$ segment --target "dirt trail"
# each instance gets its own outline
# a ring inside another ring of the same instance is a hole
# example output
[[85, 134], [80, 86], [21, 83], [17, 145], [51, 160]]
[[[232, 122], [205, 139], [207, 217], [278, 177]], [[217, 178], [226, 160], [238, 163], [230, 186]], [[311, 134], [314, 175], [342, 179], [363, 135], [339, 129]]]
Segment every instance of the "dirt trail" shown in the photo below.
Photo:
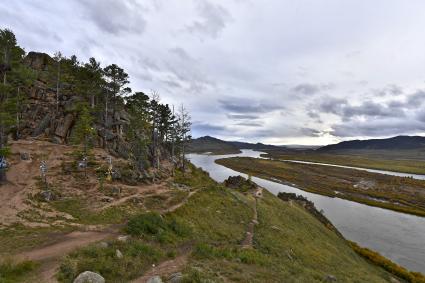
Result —
[[166, 209], [163, 213], [169, 213], [174, 211], [188, 202], [188, 201], [193, 195], [199, 191], [199, 188], [198, 190], [192, 191], [187, 195], [183, 201], [177, 204]]
[[181, 271], [183, 268], [187, 263], [188, 259], [188, 255], [184, 253], [184, 255], [179, 256], [174, 259], [165, 261], [161, 263], [157, 266], [153, 267], [142, 276], [132, 281], [132, 283], [144, 283], [148, 281], [150, 277], [157, 276], [168, 276], [174, 273]]
[[259, 199], [262, 198], [262, 194], [263, 190], [260, 186], [253, 193], [253, 195], [255, 199], [254, 212], [253, 217], [247, 228], [246, 235], [244, 239], [241, 244], [242, 248], [252, 248], [253, 246], [253, 242], [255, 225], [259, 224], [258, 223], [258, 221], [257, 204]]
[[101, 240], [118, 235], [117, 228], [110, 228], [103, 231], [95, 231], [83, 232], [77, 231], [61, 236], [60, 241], [46, 246], [37, 248], [32, 250], [20, 253], [15, 256], [18, 260], [29, 260], [38, 261], [42, 263], [40, 270], [40, 275], [42, 282], [57, 282], [54, 277], [56, 271], [59, 266], [59, 259], [65, 255], [76, 249]]

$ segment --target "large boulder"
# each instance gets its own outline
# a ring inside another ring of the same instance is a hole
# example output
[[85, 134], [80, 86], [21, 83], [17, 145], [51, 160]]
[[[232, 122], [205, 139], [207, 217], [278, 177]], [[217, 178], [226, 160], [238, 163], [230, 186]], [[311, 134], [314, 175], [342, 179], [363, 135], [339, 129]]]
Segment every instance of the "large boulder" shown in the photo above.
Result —
[[229, 178], [224, 181], [224, 185], [229, 188], [236, 189], [241, 189], [245, 190], [256, 189], [257, 187], [257, 185], [253, 182], [250, 180], [243, 178], [245, 177], [239, 176], [229, 176]]
[[35, 129], [32, 134], [33, 137], [36, 137], [42, 134], [46, 129], [50, 125], [51, 117], [49, 113], [47, 113], [44, 117], [39, 123]]
[[94, 272], [88, 271], [86, 271], [78, 275], [78, 277], [72, 282], [75, 283], [105, 283], [105, 279], [100, 275]]
[[67, 114], [64, 119], [60, 122], [59, 126], [56, 128], [55, 135], [60, 137], [62, 138], [66, 138], [69, 131], [74, 121], [74, 116], [71, 114]]

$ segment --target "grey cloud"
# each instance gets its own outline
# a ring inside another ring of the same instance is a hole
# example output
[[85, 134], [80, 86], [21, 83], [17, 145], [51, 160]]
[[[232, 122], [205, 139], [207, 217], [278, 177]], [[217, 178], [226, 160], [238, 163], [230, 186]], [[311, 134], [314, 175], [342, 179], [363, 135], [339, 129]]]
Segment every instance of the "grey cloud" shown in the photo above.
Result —
[[179, 59], [190, 61], [191, 61], [195, 60], [182, 48], [180, 47], [176, 47], [169, 50], [169, 51], [174, 54], [178, 56], [176, 57], [179, 57]]
[[259, 127], [263, 126], [263, 124], [259, 122], [240, 122], [235, 125], [237, 125], [241, 126], [254, 127]]
[[343, 111], [342, 110], [344, 107], [348, 102], [346, 99], [342, 98], [325, 97], [320, 99], [325, 101], [320, 103], [318, 108], [320, 112], [330, 113], [335, 114], [339, 114]]
[[202, 19], [196, 21], [187, 27], [187, 30], [193, 33], [197, 33], [203, 35], [207, 35], [213, 38], [217, 38], [221, 31], [225, 28], [227, 23], [232, 19], [228, 11], [221, 6], [216, 4], [211, 3], [208, 1], [197, 1], [197, 7], [198, 11]]
[[220, 132], [225, 130], [226, 128], [225, 126], [212, 124], [208, 123], [200, 122], [194, 122], [192, 126], [192, 130], [196, 132], [207, 133], [215, 133]]
[[321, 91], [328, 90], [334, 88], [334, 85], [332, 84], [318, 84], [306, 83], [303, 83], [296, 85], [292, 90], [298, 93], [308, 95], [312, 95], [317, 93]]
[[239, 120], [252, 120], [260, 118], [258, 117], [260, 116], [249, 114], [229, 114], [225, 115], [230, 119]]
[[303, 127], [302, 129], [301, 127], [299, 131], [301, 135], [302, 136], [317, 137], [322, 135], [322, 132], [316, 129], [309, 128]]
[[77, 0], [83, 7], [89, 19], [93, 21], [99, 29], [109, 33], [117, 35], [124, 31], [143, 32], [146, 26], [146, 22], [141, 12], [144, 9], [135, 0], [124, 0], [120, 1], [110, 0], [97, 1], [83, 0]]
[[346, 99], [332, 98], [326, 98], [326, 101], [322, 102], [319, 106], [319, 110], [322, 112], [335, 114], [341, 117], [343, 121], [347, 121], [354, 117], [366, 116], [369, 117], [401, 117], [405, 115], [405, 111], [400, 107], [396, 105], [392, 104], [377, 103], [372, 101], [365, 101], [358, 105], [351, 105]]
[[391, 84], [381, 89], [375, 89], [374, 88], [373, 93], [379, 96], [385, 96], [389, 95], [394, 96], [400, 95], [404, 93], [404, 90], [400, 86], [393, 84]]
[[244, 114], [251, 113], [264, 113], [273, 111], [277, 110], [281, 110], [285, 107], [275, 103], [271, 103], [259, 102], [254, 100], [240, 99], [222, 99], [218, 101], [224, 109], [231, 112]]
[[425, 131], [425, 124], [414, 120], [403, 119], [405, 120], [397, 119], [380, 119], [378, 120], [370, 120], [360, 123], [358, 122], [346, 123], [333, 126], [332, 128], [331, 134], [338, 137], [356, 137], [360, 136], [377, 137], [391, 136], [403, 134], [413, 134], [418, 132]]
[[169, 87], [174, 88], [182, 88], [181, 84], [175, 81], [169, 80], [162, 80], [163, 83]]

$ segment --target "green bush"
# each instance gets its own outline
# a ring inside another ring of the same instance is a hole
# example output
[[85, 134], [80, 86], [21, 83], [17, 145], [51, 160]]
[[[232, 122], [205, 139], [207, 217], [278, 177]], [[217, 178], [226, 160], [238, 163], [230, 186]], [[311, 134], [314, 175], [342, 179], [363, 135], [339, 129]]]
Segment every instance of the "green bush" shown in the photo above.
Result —
[[168, 243], [175, 242], [179, 238], [183, 238], [190, 235], [190, 230], [187, 226], [173, 218], [168, 219], [155, 212], [150, 212], [137, 215], [129, 219], [127, 226], [125, 230], [127, 233], [134, 236], [151, 237], [157, 240], [162, 243]]

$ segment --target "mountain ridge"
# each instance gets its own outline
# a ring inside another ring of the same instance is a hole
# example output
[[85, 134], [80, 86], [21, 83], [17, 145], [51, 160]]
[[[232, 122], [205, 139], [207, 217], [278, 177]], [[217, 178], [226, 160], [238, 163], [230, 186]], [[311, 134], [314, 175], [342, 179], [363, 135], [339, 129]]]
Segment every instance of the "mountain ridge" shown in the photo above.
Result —
[[340, 142], [340, 143], [328, 145], [316, 149], [316, 151], [321, 152], [329, 151], [350, 150], [399, 150], [414, 149], [425, 148], [425, 137], [419, 136], [407, 136], [401, 135], [393, 137], [382, 139], [353, 140]]

